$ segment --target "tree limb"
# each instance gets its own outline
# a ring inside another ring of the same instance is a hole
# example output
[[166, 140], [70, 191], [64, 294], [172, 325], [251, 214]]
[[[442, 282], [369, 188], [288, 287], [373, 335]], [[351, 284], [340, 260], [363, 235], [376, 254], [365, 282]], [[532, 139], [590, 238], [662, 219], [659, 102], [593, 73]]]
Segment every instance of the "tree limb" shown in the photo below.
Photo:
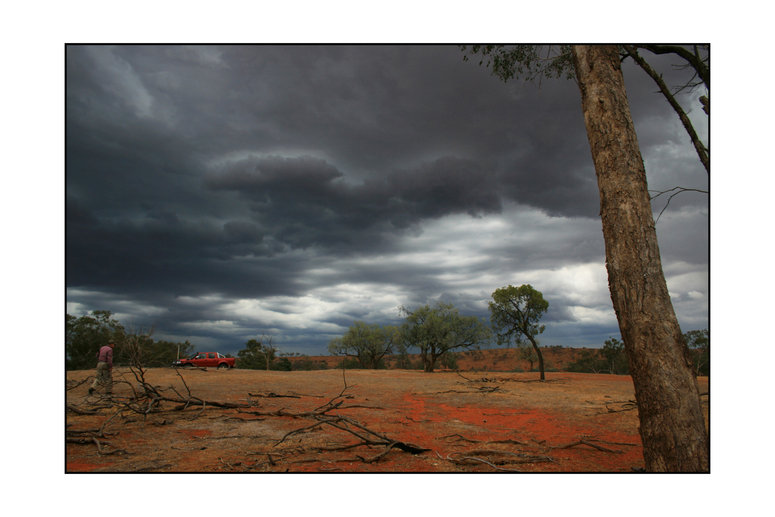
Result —
[[[624, 45], [624, 47], [636, 63], [654, 80], [672, 108], [677, 113], [691, 140], [700, 159], [708, 174], [710, 171], [709, 151], [701, 142], [689, 118], [675, 98], [660, 75], [637, 53], [637, 49], [630, 45]], [[690, 56], [692, 54], [687, 52]]]

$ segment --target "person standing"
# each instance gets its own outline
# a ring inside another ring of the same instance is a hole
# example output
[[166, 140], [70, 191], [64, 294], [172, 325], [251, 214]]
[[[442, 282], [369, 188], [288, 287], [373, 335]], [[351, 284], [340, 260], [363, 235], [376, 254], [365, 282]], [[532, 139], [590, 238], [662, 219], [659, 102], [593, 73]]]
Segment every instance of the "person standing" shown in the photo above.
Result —
[[105, 387], [105, 394], [109, 397], [112, 393], [112, 379], [113, 357], [113, 351], [115, 344], [111, 341], [106, 345], [101, 347], [97, 355], [98, 360], [97, 369], [97, 376], [89, 390], [89, 394], [93, 393], [96, 387], [100, 384]]

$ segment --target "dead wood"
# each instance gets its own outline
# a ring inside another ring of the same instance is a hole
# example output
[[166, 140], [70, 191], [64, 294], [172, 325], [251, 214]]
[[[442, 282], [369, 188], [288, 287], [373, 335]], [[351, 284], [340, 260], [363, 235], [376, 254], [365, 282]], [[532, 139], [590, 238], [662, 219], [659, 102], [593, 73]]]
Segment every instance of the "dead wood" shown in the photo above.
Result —
[[70, 391], [79, 387], [94, 379], [94, 376], [89, 376], [79, 382], [71, 380], [67, 380], [66, 383], [66, 391]]
[[327, 425], [355, 436], [361, 441], [338, 446], [332, 446], [316, 447], [317, 450], [338, 451], [364, 446], [371, 447], [378, 445], [386, 448], [375, 456], [369, 457], [357, 456], [357, 458], [366, 463], [376, 462], [383, 458], [394, 448], [413, 454], [418, 454], [429, 450], [407, 442], [390, 438], [371, 429], [350, 417], [340, 415], [335, 411], [351, 407], [363, 407], [371, 409], [382, 409], [368, 406], [342, 406], [345, 397], [352, 398], [352, 396], [344, 396], [348, 388], [344, 379], [345, 385], [340, 394], [330, 400], [325, 404], [308, 412], [292, 414], [284, 413], [283, 416], [290, 416], [311, 418], [316, 421], [303, 427], [291, 431], [285, 434], [273, 447], [277, 447], [290, 437]]
[[623, 404], [619, 409], [614, 409], [610, 408], [607, 404], [605, 406], [609, 414], [610, 413], [615, 413], [629, 411], [637, 409], [637, 405], [636, 401], [628, 400], [630, 401], [616, 401], [612, 403]]
[[96, 411], [90, 410], [83, 410], [76, 407], [71, 404], [66, 404], [66, 408], [71, 411], [77, 414], [84, 415], [91, 415], [100, 414]]
[[80, 437], [70, 436], [66, 437], [66, 443], [85, 444], [95, 444], [100, 455], [111, 455], [119, 453], [127, 454], [127, 451], [123, 449], [118, 449], [108, 452], [103, 450], [102, 444], [111, 444], [111, 442], [107, 441], [100, 442], [97, 437], [93, 435], [88, 435], [90, 436]]
[[301, 396], [288, 394], [289, 395], [281, 395], [270, 392], [269, 393], [263, 394], [257, 394], [249, 393], [247, 394], [251, 397], [266, 398], [301, 398]]
[[448, 438], [457, 438], [457, 441], [465, 441], [471, 443], [479, 443], [483, 442], [481, 440], [471, 439], [465, 437], [459, 434], [454, 434], [435, 438], [438, 440], [440, 440]]
[[578, 441], [562, 446], [555, 446], [549, 448], [556, 449], [566, 449], [574, 447], [580, 445], [586, 445], [588, 446], [604, 452], [617, 453], [621, 453], [624, 451], [615, 450], [606, 448], [586, 440], [578, 440]]
[[584, 436], [581, 438], [587, 441], [594, 442], [603, 443], [611, 445], [616, 445], [629, 446], [642, 447], [642, 444], [635, 443], [621, 442], [612, 442], [608, 441], [600, 440], [596, 438], [587, 436]]
[[467, 438], [459, 434], [454, 434], [435, 438], [439, 440], [449, 438], [457, 438], [457, 441], [465, 441], [471, 443], [480, 443], [507, 444], [522, 445], [526, 445], [525, 443], [515, 440], [511, 439], [495, 440], [489, 440], [487, 441]]
[[[490, 449], [474, 449], [469, 451], [452, 453], [444, 457], [437, 453], [439, 457], [461, 466], [472, 465], [479, 463], [485, 464], [496, 470], [516, 472], [521, 472], [520, 470], [512, 468], [505, 468], [497, 465], [509, 465], [544, 462], [551, 462], [556, 463], [556, 461], [550, 457], [545, 455], [535, 455]], [[487, 459], [477, 456], [476, 455], [485, 456]]]

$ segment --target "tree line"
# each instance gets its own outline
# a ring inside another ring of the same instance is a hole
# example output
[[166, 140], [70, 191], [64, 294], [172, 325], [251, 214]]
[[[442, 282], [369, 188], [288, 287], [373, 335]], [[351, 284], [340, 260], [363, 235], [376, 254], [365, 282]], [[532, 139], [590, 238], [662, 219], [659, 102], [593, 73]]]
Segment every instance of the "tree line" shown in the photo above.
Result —
[[[602, 349], [584, 350], [581, 357], [567, 366], [566, 370], [570, 372], [589, 373], [605, 373], [619, 375], [626, 375], [630, 373], [624, 343], [615, 338], [610, 337], [605, 343]], [[710, 368], [709, 331], [707, 329], [690, 331], [682, 334], [687, 344], [687, 357], [693, 368], [695, 375], [700, 376], [710, 376]]]
[[[420, 369], [430, 373], [440, 366], [447, 369], [457, 369], [456, 352], [481, 350], [493, 344], [522, 347], [521, 357], [533, 363], [537, 361], [541, 380], [545, 379], [545, 364], [537, 337], [546, 327], [537, 323], [550, 306], [541, 293], [528, 284], [518, 287], [510, 286], [495, 290], [490, 306], [490, 325], [475, 316], [464, 316], [450, 303], [439, 302], [432, 306], [428, 304], [413, 310], [400, 305], [399, 311], [407, 317], [401, 326], [383, 326], [355, 321], [342, 336], [332, 339], [327, 346], [330, 354], [343, 357], [336, 367], [355, 369], [387, 369], [386, 356], [392, 356], [394, 367], [402, 369]], [[110, 341], [116, 342], [114, 361], [116, 365], [142, 365], [146, 367], [167, 367], [178, 357], [189, 357], [196, 352], [190, 341], [174, 342], [152, 339], [153, 330], [126, 329], [109, 311], [99, 310], [79, 318], [66, 314], [66, 370], [92, 369], [95, 365], [99, 348]], [[256, 339], [249, 339], [238, 353], [236, 367], [242, 369], [285, 371], [328, 369], [327, 362], [314, 360], [303, 354], [279, 352], [272, 336], [265, 333]], [[584, 350], [581, 357], [568, 365], [567, 372], [630, 374], [624, 343], [611, 336], [601, 349]], [[687, 356], [697, 375], [710, 375], [709, 331], [705, 329], [687, 332], [684, 336], [687, 346]]]
[[115, 343], [113, 363], [118, 366], [141, 364], [148, 367], [168, 366], [179, 357], [187, 357], [194, 353], [194, 346], [187, 340], [183, 343], [152, 339], [153, 328], [148, 329], [125, 327], [115, 319], [110, 311], [98, 310], [78, 318], [66, 313], [65, 358], [66, 370], [80, 370], [91, 369], [96, 366], [96, 357], [100, 348], [111, 341]]
[[516, 287], [510, 285], [496, 290], [489, 305], [491, 316], [489, 325], [482, 319], [472, 316], [461, 315], [451, 303], [438, 302], [434, 305], [426, 304], [413, 310], [403, 306], [399, 306], [399, 313], [407, 317], [401, 326], [380, 326], [357, 321], [341, 336], [329, 341], [328, 349], [331, 354], [351, 357], [365, 368], [379, 368], [386, 355], [398, 353], [400, 363], [406, 360], [409, 350], [417, 350], [425, 372], [433, 372], [440, 360], [447, 364], [454, 360], [453, 352], [468, 350], [477, 350], [490, 344], [494, 339], [498, 345], [513, 344], [519, 346], [530, 343], [538, 355], [541, 380], [545, 378], [543, 359], [536, 338], [546, 327], [538, 324], [541, 317], [548, 309], [549, 305], [541, 293], [528, 284]]

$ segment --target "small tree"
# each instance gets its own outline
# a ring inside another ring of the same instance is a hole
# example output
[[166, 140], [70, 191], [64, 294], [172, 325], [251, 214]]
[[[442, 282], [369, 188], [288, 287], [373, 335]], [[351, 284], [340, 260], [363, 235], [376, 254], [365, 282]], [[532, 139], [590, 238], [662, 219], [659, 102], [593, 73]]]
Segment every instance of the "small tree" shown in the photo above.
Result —
[[242, 369], [262, 369], [269, 370], [275, 358], [277, 349], [272, 346], [272, 337], [262, 333], [261, 340], [251, 339], [246, 343], [246, 348], [238, 351], [238, 367]]
[[441, 355], [439, 360], [442, 367], [452, 370], [455, 370], [459, 368], [457, 362], [455, 353], [451, 352], [447, 352]]
[[684, 338], [690, 351], [690, 359], [693, 365], [696, 375], [701, 375], [708, 376], [710, 372], [709, 329], [697, 330], [690, 331], [684, 334]]
[[399, 311], [407, 316], [406, 321], [401, 328], [401, 339], [408, 348], [414, 347], [419, 349], [425, 372], [433, 372], [438, 358], [448, 352], [463, 349], [477, 349], [490, 340], [490, 330], [477, 316], [462, 316], [453, 305], [439, 302], [434, 306], [426, 305], [412, 311], [405, 307], [399, 307]]
[[624, 343], [615, 338], [610, 337], [606, 342], [601, 352], [604, 358], [606, 364], [605, 368], [612, 374], [619, 375], [626, 375], [629, 371], [627, 363], [627, 358], [625, 350]]
[[590, 350], [584, 349], [578, 359], [568, 364], [565, 370], [569, 372], [588, 373], [600, 373], [606, 366], [606, 362], [601, 358], [600, 349]]
[[538, 358], [535, 352], [532, 348], [520, 348], [519, 358], [528, 362], [529, 362], [529, 372], [533, 372], [534, 364], [538, 359]]
[[341, 338], [334, 338], [329, 342], [328, 349], [332, 355], [344, 355], [355, 358], [365, 368], [374, 369], [384, 366], [383, 359], [385, 355], [392, 353], [395, 346], [397, 335], [396, 327], [389, 326], [381, 327], [375, 324], [370, 325], [360, 321], [356, 321]]
[[532, 345], [538, 358], [541, 380], [545, 380], [544, 362], [536, 336], [544, 332], [546, 326], [537, 324], [543, 314], [548, 310], [549, 304], [543, 297], [542, 293], [534, 289], [531, 285], [527, 284], [519, 287], [509, 286], [498, 289], [492, 294], [494, 301], [489, 303], [489, 307], [491, 314], [491, 325], [496, 332], [498, 345], [515, 343], [516, 347], [526, 345], [526, 340]]

